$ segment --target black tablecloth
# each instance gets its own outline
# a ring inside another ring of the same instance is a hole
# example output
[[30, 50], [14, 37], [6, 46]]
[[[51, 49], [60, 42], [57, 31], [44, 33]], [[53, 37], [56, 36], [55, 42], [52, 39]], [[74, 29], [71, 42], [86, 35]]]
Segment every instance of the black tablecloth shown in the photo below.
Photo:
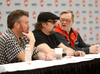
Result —
[[94, 60], [80, 62], [76, 63], [72, 63], [60, 65], [49, 67], [36, 69], [32, 70], [18, 71], [14, 72], [10, 72], [2, 73], [3, 74], [100, 74], [100, 59], [92, 59]]

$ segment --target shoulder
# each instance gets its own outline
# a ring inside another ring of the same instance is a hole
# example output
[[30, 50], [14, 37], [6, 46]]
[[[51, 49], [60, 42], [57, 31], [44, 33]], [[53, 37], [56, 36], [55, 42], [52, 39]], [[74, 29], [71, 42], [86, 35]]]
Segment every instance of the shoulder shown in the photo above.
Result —
[[[66, 36], [58, 32], [56, 32], [55, 35], [57, 38], [63, 40], [66, 39]], [[65, 41], [66, 41], [67, 40], [65, 40]]]
[[31, 32], [35, 34], [36, 35], [41, 34], [43, 33], [39, 30], [34, 30]]
[[76, 30], [72, 28], [73, 32], [77, 35], [79, 34]]
[[73, 33], [74, 32], [78, 32], [76, 30], [72, 28]]
[[12, 39], [12, 35], [8, 34], [10, 33], [4, 32], [0, 37], [0, 41], [6, 42], [7, 41]]
[[31, 32], [33, 32], [35, 37], [38, 36], [45, 36], [45, 34], [40, 30], [36, 31], [38, 30], [34, 30]]
[[58, 37], [64, 36], [64, 35], [58, 32], [53, 33]]
[[32, 31], [36, 40], [40, 40], [46, 38], [47, 36], [41, 31], [34, 30]]
[[40, 30], [34, 30], [31, 32], [36, 33], [40, 32]]

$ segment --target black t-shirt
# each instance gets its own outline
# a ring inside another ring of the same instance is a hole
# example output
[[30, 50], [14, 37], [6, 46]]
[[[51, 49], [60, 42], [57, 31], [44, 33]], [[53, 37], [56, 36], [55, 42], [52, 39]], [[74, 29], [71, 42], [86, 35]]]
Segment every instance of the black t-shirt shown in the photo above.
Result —
[[39, 30], [40, 31], [35, 30], [31, 31], [33, 32], [36, 40], [35, 45], [36, 46], [38, 46], [40, 44], [45, 43], [51, 48], [55, 48], [61, 43], [56, 37], [54, 34], [48, 35], [44, 34], [43, 32]]

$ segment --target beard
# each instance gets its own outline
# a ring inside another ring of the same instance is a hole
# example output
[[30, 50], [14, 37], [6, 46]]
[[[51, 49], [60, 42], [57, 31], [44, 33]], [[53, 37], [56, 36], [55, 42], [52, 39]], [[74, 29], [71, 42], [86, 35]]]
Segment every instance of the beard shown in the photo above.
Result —
[[57, 27], [55, 25], [52, 30], [49, 32], [50, 34], [55, 33], [55, 30], [53, 30]]
[[20, 24], [20, 28], [19, 31], [21, 32], [18, 32], [22, 35], [20, 36], [24, 36], [22, 33], [22, 32], [27, 33], [29, 33], [29, 29], [28, 28], [25, 32], [24, 29]]
[[29, 33], [29, 29], [27, 29], [26, 33]]

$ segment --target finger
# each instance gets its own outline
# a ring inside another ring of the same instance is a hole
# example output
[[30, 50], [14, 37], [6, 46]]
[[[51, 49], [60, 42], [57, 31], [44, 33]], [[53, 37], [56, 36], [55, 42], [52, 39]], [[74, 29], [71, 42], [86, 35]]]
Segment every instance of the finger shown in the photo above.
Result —
[[23, 35], [28, 35], [24, 32], [22, 32]]
[[53, 57], [49, 54], [45, 55], [47, 56], [46, 59], [46, 61], [49, 61], [53, 59]]
[[48, 58], [46, 56], [45, 61], [48, 61]]
[[53, 57], [50, 57], [50, 61], [53, 60]]
[[83, 52], [81, 52], [81, 56], [85, 56], [85, 53]]
[[74, 56], [75, 54], [75, 52], [70, 55]]
[[98, 47], [99, 49], [100, 45], [96, 45], [97, 49]]
[[76, 56], [77, 55], [75, 51], [74, 55]]
[[75, 54], [77, 54], [77, 55], [81, 52], [76, 51]]
[[82, 56], [82, 52], [78, 53], [81, 55], [79, 56]]
[[49, 57], [45, 58], [45, 61], [49, 61], [53, 60], [51, 57], [47, 58]]
[[85, 54], [84, 52], [81, 52], [81, 55], [82, 57], [86, 55]]
[[79, 55], [78, 52], [74, 52], [76, 53], [73, 55], [78, 56]]

